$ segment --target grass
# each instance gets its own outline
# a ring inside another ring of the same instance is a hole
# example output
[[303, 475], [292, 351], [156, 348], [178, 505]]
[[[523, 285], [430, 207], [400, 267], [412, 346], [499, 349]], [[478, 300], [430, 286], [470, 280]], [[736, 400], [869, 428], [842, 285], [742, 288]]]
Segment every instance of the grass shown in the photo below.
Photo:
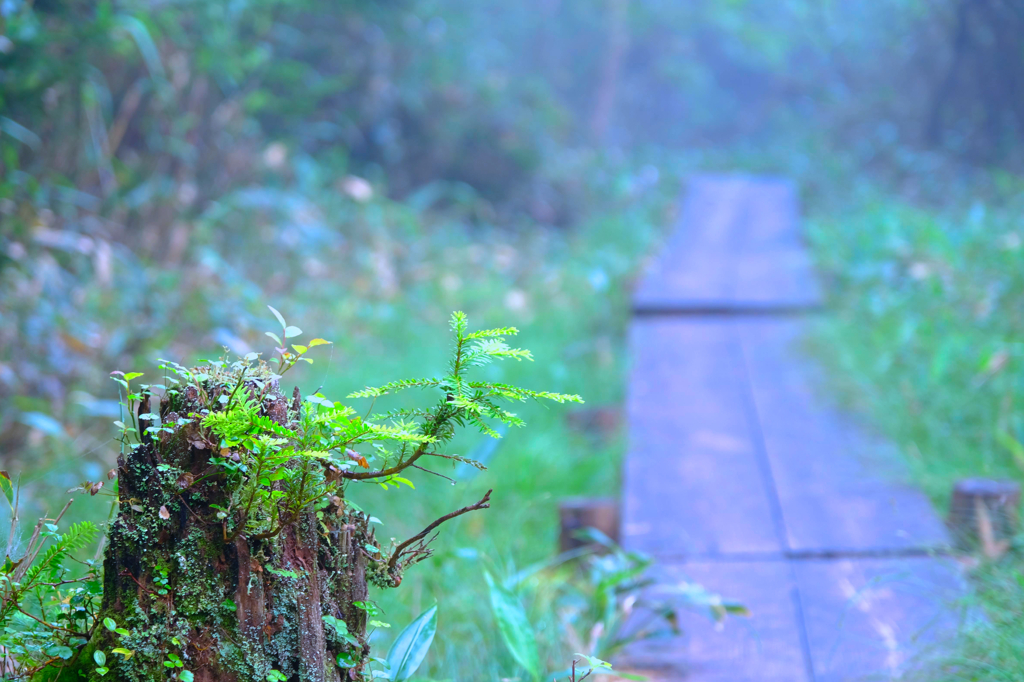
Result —
[[[367, 385], [439, 373], [449, 354], [448, 318], [454, 309], [467, 311], [472, 328], [513, 325], [521, 329], [516, 344], [533, 350], [536, 362], [507, 362], [482, 369], [482, 376], [537, 389], [582, 394], [588, 407], [618, 407], [622, 401], [626, 371], [625, 338], [630, 280], [661, 233], [680, 181], [666, 173], [652, 185], [650, 174], [621, 167], [606, 169], [590, 212], [572, 228], [496, 228], [477, 225], [453, 211], [433, 212], [380, 197], [362, 205], [307, 188], [280, 203], [303, 206], [300, 216], [252, 213], [237, 205], [209, 219], [200, 264], [211, 270], [190, 296], [204, 307], [190, 319], [178, 318], [185, 333], [166, 336], [114, 369], [154, 370], [156, 357], [195, 360], [220, 344], [237, 352], [271, 349], [263, 332], [277, 326], [265, 306], [270, 303], [306, 333], [299, 340], [322, 336], [335, 344], [309, 353], [317, 362], [286, 377], [307, 395], [318, 388], [335, 400]], [[445, 513], [475, 501], [493, 487], [492, 507], [444, 525], [435, 544], [436, 556], [410, 570], [399, 590], [371, 591], [394, 627], [375, 634], [376, 655], [383, 655], [393, 634], [436, 601], [440, 606], [439, 636], [420, 674], [433, 679], [499, 679], [524, 674], [504, 649], [490, 611], [483, 569], [500, 577], [557, 553], [557, 500], [568, 495], [617, 495], [623, 442], [619, 437], [601, 439], [569, 429], [565, 418], [570, 406], [525, 405], [518, 411], [528, 424], [496, 442], [477, 433], [464, 433], [448, 451], [486, 459], [486, 472], [463, 466], [435, 468], [456, 482], [414, 471], [415, 489], [385, 490], [368, 483], [351, 492], [365, 510], [382, 520], [377, 537], [405, 539]], [[115, 466], [116, 450], [105, 438], [113, 433], [108, 421], [74, 413], [60, 432], [36, 435], [41, 466], [26, 466], [27, 494], [40, 506], [64, 499], [63, 490]], [[563, 670], [576, 650], [562, 640], [554, 614], [541, 599], [527, 599], [547, 671]], [[75, 518], [107, 519], [110, 499], [85, 498], [76, 503]], [[203, 317], [232, 319], [233, 327], [200, 335], [193, 331]], [[110, 325], [132, 326], [132, 318], [117, 319], [117, 311], [107, 311]], [[97, 386], [97, 397], [114, 398], [114, 389]], [[369, 400], [348, 401], [358, 409], [369, 409]], [[158, 289], [152, 293], [157, 302], [172, 293]]]
[[[618, 406], [623, 398], [628, 280], [661, 228], [663, 202], [656, 200], [588, 221], [572, 233], [497, 233], [449, 240], [439, 257], [424, 253], [425, 262], [436, 269], [435, 276], [392, 301], [355, 315], [375, 316], [372, 334], [343, 342], [325, 391], [334, 395], [399, 377], [428, 375], [439, 370], [451, 345], [445, 323], [452, 309], [465, 309], [473, 327], [516, 325], [520, 330], [517, 344], [532, 350], [537, 361], [488, 366], [487, 378], [535, 388], [582, 394], [588, 406]], [[384, 521], [377, 536], [404, 538], [450, 510], [475, 501], [488, 489], [494, 488], [491, 509], [467, 516], [443, 527], [434, 558], [410, 571], [401, 588], [377, 596], [397, 629], [435, 601], [439, 602], [440, 634], [422, 672], [435, 679], [491, 679], [516, 677], [517, 667], [502, 645], [490, 611], [483, 574], [485, 568], [500, 576], [553, 555], [557, 547], [557, 503], [560, 497], [582, 494], [617, 495], [622, 446], [620, 440], [597, 441], [566, 427], [566, 406], [524, 405], [520, 412], [528, 427], [506, 433], [499, 442], [468, 432], [450, 451], [484, 457], [489, 469], [478, 473], [465, 465], [437, 469], [459, 483], [415, 473], [416, 490], [382, 490], [367, 485], [355, 493], [359, 502]], [[529, 606], [548, 671], [566, 668], [572, 653], [560, 639], [554, 617], [540, 602]], [[334, 338], [345, 338], [344, 311], [327, 307], [318, 311]]]
[[[366, 204], [340, 199], [330, 185], [292, 187], [261, 198], [248, 191], [227, 198], [197, 226], [197, 263], [174, 273], [149, 274], [137, 297], [151, 312], [116, 307], [102, 290], [83, 303], [105, 340], [145, 322], [161, 333], [153, 342], [123, 355], [122, 369], [152, 367], [157, 356], [187, 360], [218, 345], [265, 350], [263, 331], [274, 326], [264, 306], [269, 302], [308, 333], [334, 340], [333, 350], [317, 349], [317, 364], [290, 377], [306, 394], [321, 386], [332, 399], [391, 379], [434, 374], [448, 356], [447, 319], [453, 309], [466, 310], [474, 327], [514, 325], [538, 361], [488, 368], [488, 376], [532, 387], [584, 395], [589, 407], [620, 406], [624, 390], [629, 282], [668, 224], [679, 178], [661, 162], [661, 178], [650, 184], [651, 171], [590, 161], [585, 172], [587, 213], [572, 228], [480, 227], [473, 206], [440, 210], [376, 197]], [[807, 191], [812, 242], [838, 314], [817, 332], [817, 352], [832, 369], [838, 391], [853, 409], [865, 413], [898, 444], [922, 486], [942, 510], [955, 479], [977, 475], [1024, 479], [1024, 418], [1019, 404], [1024, 387], [1024, 230], [1019, 223], [1021, 186], [1005, 175], [979, 193], [937, 177], [916, 182], [916, 204], [879, 193], [868, 184], [841, 181], [855, 164], [833, 157], [823, 170], [799, 153], [776, 160], [733, 152], [694, 157], [677, 165], [788, 173]], [[496, 441], [466, 433], [451, 450], [484, 458], [489, 469], [439, 468], [458, 484], [417, 472], [416, 490], [364, 487], [355, 493], [360, 503], [383, 521], [378, 537], [403, 539], [439, 516], [495, 490], [491, 509], [463, 517], [443, 527], [433, 558], [412, 570], [399, 589], [376, 595], [395, 631], [436, 601], [440, 606], [439, 635], [420, 675], [438, 680], [522, 678], [523, 673], [504, 649], [490, 613], [482, 571], [505, 575], [555, 553], [558, 498], [579, 494], [616, 495], [623, 439], [595, 439], [567, 428], [563, 406], [524, 406], [521, 413], [529, 425]], [[1001, 561], [980, 566], [975, 572], [976, 598], [989, 617], [964, 631], [955, 651], [928, 671], [927, 680], [1024, 680], [1024, 554], [1017, 548]], [[114, 463], [107, 422], [71, 410], [60, 433], [34, 427], [23, 461], [36, 455], [44, 465], [27, 471], [30, 496], [53, 503], [83, 476], [98, 478]], [[563, 669], [574, 651], [561, 640], [557, 619], [541, 598], [525, 597], [548, 671]], [[105, 519], [110, 505], [98, 497], [75, 503], [77, 518]], [[172, 334], [149, 323], [170, 317], [180, 325]], [[374, 639], [378, 655], [386, 651], [390, 636], [385, 630]], [[838, 201], [835, 188], [855, 189]], [[117, 263], [117, 271], [131, 273], [130, 263]]]
[[[876, 194], [852, 205], [817, 212], [811, 231], [814, 247], [829, 283], [836, 316], [819, 328], [815, 341], [818, 353], [832, 369], [839, 392], [850, 405], [866, 414], [899, 445], [919, 482], [940, 510], [945, 511], [954, 480], [975, 476], [1024, 480], [1024, 267], [1024, 230], [1021, 225], [1022, 188], [1018, 182], [990, 195], [990, 200], [925, 208]], [[923, 680], [1024, 680], [1024, 548], [1019, 538], [1013, 550], [998, 561], [984, 563], [971, 573], [975, 590], [971, 599], [988, 617], [966, 626], [954, 648], [925, 670]]]

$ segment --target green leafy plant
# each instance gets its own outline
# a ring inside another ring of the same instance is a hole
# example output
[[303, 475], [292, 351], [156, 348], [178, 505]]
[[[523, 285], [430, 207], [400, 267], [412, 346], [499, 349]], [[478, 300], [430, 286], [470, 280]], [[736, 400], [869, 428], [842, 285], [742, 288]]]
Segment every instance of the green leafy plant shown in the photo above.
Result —
[[405, 682], [410, 679], [422, 663], [433, 641], [437, 628], [437, 606], [435, 605], [418, 616], [400, 632], [389, 650], [385, 660], [387, 667], [386, 677], [393, 682]]
[[[523, 597], [532, 597], [531, 601], [545, 605], [545, 611], [553, 613], [566, 645], [573, 647], [590, 667], [583, 677], [611, 668], [606, 662], [632, 643], [654, 638], [678, 635], [678, 611], [682, 608], [703, 612], [718, 623], [728, 616], [750, 615], [743, 605], [723, 598], [690, 581], [665, 584], [657, 582], [647, 573], [654, 561], [641, 553], [624, 551], [596, 529], [584, 529], [584, 536], [604, 551], [600, 554], [591, 549], [575, 550], [523, 570], [501, 583], [488, 572], [484, 573], [494, 617], [503, 641], [515, 661], [535, 679], [540, 679], [543, 672], [534, 628], [523, 606]], [[644, 680], [642, 676], [616, 670], [616, 675], [623, 679]], [[568, 676], [576, 680], [575, 662], [572, 669], [556, 672], [556, 677]]]
[[[365, 416], [319, 393], [287, 400], [280, 391], [279, 380], [311, 348], [328, 342], [277, 347], [275, 361], [267, 362], [254, 352], [233, 360], [226, 357], [190, 368], [163, 360], [161, 384], [140, 384], [140, 372], [114, 372], [124, 417], [116, 422], [122, 455], [110, 492], [118, 497], [117, 517], [111, 527], [102, 603], [96, 589], [80, 629], [55, 626], [40, 641], [38, 658], [8, 635], [18, 680], [66, 660], [72, 672], [137, 679], [165, 674], [187, 682], [199, 672], [187, 661], [210, 660], [206, 643], [211, 626], [221, 638], [244, 637], [226, 605], [240, 607], [254, 581], [237, 576], [217, 583], [225, 552], [261, 557], [259, 595], [273, 589], [273, 607], [300, 611], [299, 596], [314, 579], [325, 600], [339, 602], [321, 617], [323, 654], [354, 680], [367, 675], [408, 681], [422, 663], [437, 631], [437, 607], [427, 610], [399, 634], [386, 660], [368, 655], [368, 629], [387, 627], [376, 604], [347, 595], [364, 594], [368, 583], [380, 588], [399, 587], [405, 570], [429, 556], [436, 529], [446, 521], [489, 506], [491, 490], [477, 502], [445, 514], [408, 539], [381, 546], [368, 526], [373, 520], [346, 496], [350, 486], [362, 483], [413, 488], [412, 471], [434, 473], [426, 464], [433, 459], [484, 466], [443, 450], [461, 426], [472, 426], [494, 439], [502, 436], [492, 423], [506, 428], [525, 424], [506, 404], [531, 400], [581, 402], [579, 396], [528, 390], [507, 384], [474, 380], [472, 370], [501, 359], [532, 360], [530, 352], [505, 343], [517, 330], [509, 327], [471, 332], [461, 311], [451, 318], [454, 343], [447, 373], [439, 377], [394, 382], [352, 393], [349, 398], [372, 400]], [[57, 535], [57, 519], [36, 528], [56, 543], [21, 580], [11, 579], [0, 626], [19, 613], [47, 626], [47, 615], [25, 601], [26, 589], [56, 589], [59, 600], [64, 559], [95, 533], [95, 527], [74, 527], [64, 536]], [[339, 587], [325, 570], [313, 571], [288, 555], [311, 526], [324, 549], [311, 552], [311, 561], [330, 560], [329, 567], [363, 565]], [[432, 407], [372, 413], [377, 398], [413, 388], [433, 389], [439, 396]], [[264, 651], [256, 674], [272, 682], [294, 675], [294, 661]], [[270, 334], [278, 343], [302, 334], [271, 307], [283, 335]], [[252, 674], [247, 661], [218, 652], [242, 674]], [[103, 484], [86, 481], [75, 490], [96, 494]], [[163, 529], [170, 541], [152, 543], [151, 529]], [[21, 563], [8, 560], [6, 571], [20, 578]], [[317, 625], [309, 623], [293, 635], [298, 642]], [[74, 656], [82, 650], [91, 658], [88, 670]], [[189, 582], [208, 579], [198, 596]]]
[[502, 639], [513, 658], [529, 673], [532, 679], [539, 680], [542, 673], [540, 659], [534, 630], [517, 597], [503, 586], [495, 581], [489, 572], [484, 573], [489, 591], [491, 605]]
[[[99, 600], [101, 589], [98, 566], [94, 560], [77, 560], [75, 553], [92, 543], [99, 531], [94, 524], [85, 522], [71, 525], [64, 533], [59, 532], [59, 524], [71, 503], [67, 503], [56, 517], [39, 520], [24, 548], [19, 553], [13, 546], [16, 540], [20, 488], [15, 486], [7, 472], [0, 472], [0, 492], [9, 506], [11, 521], [9, 539], [0, 568], [0, 648], [5, 654], [0, 657], [0, 680], [30, 678], [45, 668], [64, 666], [88, 640], [99, 625]], [[107, 671], [103, 651], [95, 651], [96, 674], [105, 675]]]

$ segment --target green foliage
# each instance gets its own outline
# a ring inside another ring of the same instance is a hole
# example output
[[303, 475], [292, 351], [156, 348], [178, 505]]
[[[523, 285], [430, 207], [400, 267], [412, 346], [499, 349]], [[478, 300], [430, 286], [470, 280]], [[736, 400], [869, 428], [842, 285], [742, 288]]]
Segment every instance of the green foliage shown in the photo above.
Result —
[[433, 641], [437, 627], [437, 604], [419, 615], [399, 633], [388, 652], [386, 659], [387, 667], [387, 678], [393, 682], [404, 682], [410, 680], [422, 663]]
[[[111, 377], [123, 393], [121, 406], [130, 419], [117, 422], [122, 450], [150, 446], [159, 456], [156, 473], [175, 494], [194, 486], [215, 484], [224, 492], [224, 505], [212, 504], [226, 543], [243, 534], [249, 541], [272, 538], [312, 508], [322, 521], [325, 507], [345, 508], [346, 487], [363, 480], [384, 486], [413, 483], [401, 474], [425, 456], [469, 460], [442, 452], [461, 425], [472, 424], [484, 433], [497, 435], [486, 419], [521, 426], [524, 421], [498, 406], [499, 401], [524, 400], [514, 387], [497, 390], [469, 388], [466, 373], [495, 359], [531, 357], [528, 351], [508, 348], [502, 337], [516, 330], [505, 328], [469, 334], [465, 315], [458, 311], [451, 319], [455, 337], [449, 373], [429, 384], [441, 393], [434, 408], [389, 416], [387, 424], [370, 421], [319, 393], [275, 411], [268, 403], [284, 406], [283, 396], [273, 394], [283, 373], [294, 364], [281, 348], [276, 368], [252, 353], [232, 362], [225, 358], [190, 368], [164, 360], [164, 384], [136, 384], [142, 372], [113, 372]], [[123, 638], [132, 634], [113, 619], [98, 613], [99, 576], [91, 561], [86, 579], [67, 579], [69, 555], [96, 538], [94, 524], [75, 524], [62, 536], [55, 525], [44, 520], [37, 527], [26, 556], [14, 562], [9, 555], [3, 568], [0, 616], [4, 644], [16, 667], [3, 679], [26, 679], [83, 651], [97, 627]], [[430, 555], [428, 532], [447, 519], [487, 506], [489, 492], [482, 501], [438, 520], [419, 535], [384, 552], [373, 542], [366, 544], [369, 580], [380, 587], [397, 587], [405, 569]], [[436, 630], [436, 607], [424, 613], [400, 633], [387, 658], [394, 680], [408, 680], [423, 661]], [[323, 615], [329, 638], [345, 646], [337, 664], [348, 669], [362, 664], [362, 640], [350, 633], [346, 622], [332, 615]], [[177, 469], [175, 443], [184, 439], [189, 446], [211, 451], [211, 469], [198, 477]], [[167, 650], [160, 664], [182, 681], [193, 677], [178, 650]], [[172, 587], [167, 566], [156, 565], [149, 577], [152, 593], [169, 598]], [[109, 653], [97, 647], [90, 651], [97, 677], [111, 672]], [[527, 391], [534, 397], [581, 403], [579, 396]], [[85, 581], [92, 591], [77, 588], [69, 594], [89, 603], [78, 608], [63, 586]], [[290, 339], [302, 334], [271, 308]], [[50, 630], [15, 630], [26, 617]], [[356, 603], [373, 619], [381, 613], [371, 602]], [[268, 573], [297, 579], [296, 572], [267, 566]], [[134, 650], [117, 646], [108, 652], [131, 660]], [[178, 637], [171, 636], [166, 646], [185, 651]], [[85, 482], [77, 489], [94, 493], [95, 483]], [[166, 521], [171, 513], [162, 505], [158, 515]], [[282, 673], [271, 670], [266, 679], [277, 680]], [[40, 555], [42, 543], [49, 539], [53, 544]], [[370, 627], [390, 627], [371, 619]]]
[[[1021, 268], [1020, 184], [1005, 178], [1004, 192], [995, 191], [990, 201], [928, 209], [872, 193], [870, 201], [829, 211], [843, 220], [819, 211], [812, 234], [819, 259], [834, 285], [832, 295], [837, 314], [818, 327], [813, 343], [817, 353], [833, 371], [834, 382], [844, 399], [863, 412], [897, 444], [918, 481], [941, 508], [946, 505], [955, 480], [976, 476], [1024, 480], [1020, 443], [1024, 442], [1021, 396], [1024, 391], [1024, 315], [1024, 272]], [[958, 641], [943, 647], [941, 654], [923, 663], [915, 678], [930, 680], [1010, 680], [1024, 675], [1024, 624], [1020, 607], [1024, 600], [1024, 557], [1018, 543], [999, 561], [983, 564], [971, 572], [975, 589], [967, 607], [985, 611], [986, 619], [968, 619]]]
[[[501, 438], [500, 434], [486, 422], [493, 419], [508, 426], [523, 426], [524, 422], [514, 414], [500, 407], [499, 401], [524, 401], [529, 398], [550, 400], [560, 403], [568, 402], [583, 403], [579, 396], [527, 390], [505, 385], [468, 381], [465, 375], [468, 369], [485, 366], [497, 359], [533, 360], [529, 350], [508, 347], [504, 337], [518, 334], [516, 328], [500, 328], [467, 333], [467, 318], [461, 311], [453, 314], [449, 325], [455, 334], [455, 346], [447, 375], [435, 378], [393, 382], [376, 388], [372, 387], [350, 394], [349, 398], [369, 397], [374, 398], [413, 388], [435, 388], [445, 393], [441, 403], [435, 410], [430, 435], [441, 442], [450, 440], [454, 434], [454, 426], [470, 423], [491, 438]], [[395, 417], [418, 417], [418, 412], [390, 412]], [[436, 417], [443, 416], [443, 422]]]
[[[11, 546], [6, 549], [0, 571], [0, 647], [5, 652], [0, 661], [0, 679], [6, 681], [30, 678], [44, 668], [63, 665], [85, 644], [99, 625], [101, 584], [98, 567], [93, 560], [80, 561], [73, 555], [95, 541], [99, 529], [93, 524], [86, 522], [71, 525], [62, 535], [57, 524], [67, 510], [67, 506], [55, 519], [40, 519], [22, 553], [16, 553]], [[99, 676], [107, 673], [105, 653], [96, 650], [94, 658]], [[16, 527], [12, 520], [10, 539], [14, 543]], [[12, 519], [17, 519], [17, 507], [11, 504]]]
[[504, 643], [518, 664], [524, 668], [534, 680], [539, 680], [542, 673], [535, 633], [524, 611], [515, 596], [495, 581], [489, 572], [484, 573], [489, 591], [492, 610]]
[[[537, 680], [543, 676], [536, 630], [523, 604], [524, 598], [541, 607], [536, 617], [543, 620], [545, 629], [557, 631], [565, 645], [587, 646], [587, 651], [575, 655], [586, 659], [589, 670], [585, 675], [611, 667], [605, 661], [613, 658], [632, 642], [680, 634], [677, 624], [679, 610], [685, 608], [703, 613], [718, 623], [730, 616], [749, 616], [749, 611], [741, 604], [727, 600], [690, 581], [665, 584], [656, 582], [647, 572], [654, 560], [639, 553], [625, 551], [595, 529], [587, 529], [584, 535], [594, 543], [591, 547], [569, 552], [514, 573], [502, 584], [486, 571], [484, 575], [489, 591], [492, 611], [503, 641], [513, 659]], [[617, 670], [616, 675], [624, 679], [647, 679]], [[556, 678], [572, 676], [574, 670], [564, 670], [555, 674]]]
[[1024, 273], [1019, 266], [1022, 246], [1017, 217], [1020, 198], [1004, 206], [980, 204], [936, 215], [902, 203], [877, 201], [848, 214], [841, 228], [832, 221], [818, 223], [814, 232], [821, 260], [836, 283], [834, 298], [842, 313], [821, 330], [821, 352], [839, 371], [845, 394], [866, 409], [899, 443], [932, 498], [944, 503], [955, 478], [977, 476], [1021, 478], [1024, 461], [1018, 461], [1016, 444], [1024, 439], [1019, 398], [1024, 387], [1021, 340], [1024, 336]]

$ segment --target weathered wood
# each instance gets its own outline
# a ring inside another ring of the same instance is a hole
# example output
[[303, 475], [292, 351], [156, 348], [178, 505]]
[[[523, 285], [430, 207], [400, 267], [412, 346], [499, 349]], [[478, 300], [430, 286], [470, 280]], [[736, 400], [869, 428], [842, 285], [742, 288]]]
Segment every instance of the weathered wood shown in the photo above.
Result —
[[968, 551], [979, 549], [989, 558], [995, 558], [1005, 553], [1019, 529], [1019, 511], [1021, 499], [1020, 485], [1012, 481], [973, 478], [959, 481], [955, 484], [950, 505], [948, 523], [958, 548]]
[[947, 651], [959, 624], [954, 602], [962, 594], [963, 582], [958, 564], [951, 559], [919, 557], [864, 560], [817, 560], [793, 562], [801, 596], [802, 612], [816, 682], [851, 682], [859, 680], [905, 680], [904, 673], [931, 653]]
[[[793, 353], [800, 321], [787, 314], [820, 308], [821, 298], [797, 225], [797, 195], [791, 182], [760, 178], [700, 176], [691, 181], [678, 228], [635, 291], [631, 343], [634, 365], [627, 401], [629, 448], [624, 468], [623, 544], [684, 565], [664, 567], [658, 582], [663, 589], [687, 575], [716, 592], [746, 604], [754, 614], [748, 624], [731, 619], [722, 633], [696, 616], [683, 622], [688, 638], [632, 646], [626, 663], [668, 682], [841, 681], [900, 674], [925, 641], [939, 642], [951, 630], [946, 600], [963, 589], [956, 566], [938, 559], [903, 556], [948, 546], [946, 531], [923, 494], [899, 482], [906, 476], [893, 452], [836, 411], [815, 391], [817, 378], [808, 362]], [[877, 555], [886, 559], [847, 558]]]
[[620, 518], [618, 501], [610, 498], [570, 498], [559, 502], [559, 518], [560, 524], [559, 547], [562, 553], [595, 543], [579, 536], [580, 531], [589, 528], [596, 529], [616, 543], [620, 542]]
[[802, 648], [793, 574], [790, 566], [780, 561], [753, 562], [716, 561], [659, 567], [657, 578], [661, 589], [669, 592], [675, 587], [694, 581], [711, 591], [744, 604], [751, 612], [750, 618], [731, 618], [721, 625], [716, 624], [705, 614], [693, 611], [682, 613], [679, 624], [684, 634], [679, 638], [650, 640], [629, 647], [623, 661], [616, 663], [616, 667], [649, 671], [652, 678], [664, 682], [810, 682]]
[[[126, 646], [136, 653], [130, 658], [108, 656], [112, 679], [138, 682], [165, 677], [164, 661], [171, 652], [186, 661], [197, 682], [234, 682], [265, 679], [271, 669], [304, 682], [332, 682], [359, 675], [369, 651], [366, 639], [366, 612], [353, 604], [367, 598], [367, 581], [391, 587], [378, 545], [364, 515], [352, 511], [337, 497], [317, 512], [312, 506], [290, 518], [279, 518], [278, 532], [246, 535], [217, 520], [217, 512], [230, 504], [222, 476], [211, 476], [213, 460], [222, 453], [195, 419], [179, 426], [177, 414], [201, 414], [227, 387], [208, 383], [204, 396], [191, 384], [162, 404], [160, 412], [173, 430], [124, 453], [118, 459], [119, 496], [122, 502], [110, 527], [104, 561], [104, 585], [101, 617], [109, 617], [130, 632], [122, 637], [105, 628], [96, 628], [91, 641], [63, 671], [59, 679], [99, 679], [93, 672], [92, 651]], [[274, 383], [261, 395], [262, 413], [284, 426], [297, 416]], [[346, 623], [348, 639], [325, 626], [325, 616]], [[339, 656], [352, 662], [348, 669], [337, 665]], [[372, 557], [366, 549], [378, 548]]]
[[652, 262], [634, 295], [634, 310], [640, 313], [673, 312], [677, 313], [795, 311], [820, 308], [822, 299], [809, 256], [799, 233], [797, 195], [792, 183], [783, 179], [700, 175], [690, 179], [678, 226], [658, 258]]
[[636, 320], [632, 326], [631, 345], [635, 359], [627, 400], [629, 452], [625, 462], [623, 488], [623, 545], [663, 558], [743, 552], [781, 552], [767, 488], [759, 465], [746, 406], [743, 363], [734, 327], [730, 320], [685, 320], [652, 318]]
[[870, 552], [949, 547], [948, 535], [924, 493], [905, 483], [909, 475], [892, 446], [865, 432], [847, 416], [839, 413], [824, 393], [824, 380], [798, 351], [802, 328], [800, 320], [760, 318], [739, 323], [760, 430], [785, 524], [787, 549], [825, 553]]
[[599, 440], [611, 438], [621, 430], [623, 419], [623, 413], [621, 407], [612, 407], [604, 406], [598, 407], [577, 409], [566, 412], [565, 418], [567, 426], [574, 431]]

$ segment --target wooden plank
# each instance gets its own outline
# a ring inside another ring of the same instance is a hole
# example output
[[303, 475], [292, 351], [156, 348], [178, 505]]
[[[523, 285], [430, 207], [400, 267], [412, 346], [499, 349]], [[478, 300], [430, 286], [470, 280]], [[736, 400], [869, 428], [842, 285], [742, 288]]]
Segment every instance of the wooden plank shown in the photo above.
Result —
[[647, 273], [634, 296], [634, 306], [638, 308], [653, 308], [683, 304], [688, 301], [700, 301], [711, 302], [732, 300], [735, 283], [735, 274], [732, 257], [734, 252], [735, 232], [742, 210], [742, 196], [747, 181], [739, 177], [714, 178], [701, 176], [692, 180], [682, 207], [679, 226]]
[[793, 183], [783, 180], [737, 176], [697, 176], [690, 181], [677, 229], [638, 287], [634, 297], [634, 309], [639, 312], [662, 311], [699, 312], [713, 310], [760, 308], [802, 309], [821, 306], [821, 294], [813, 274], [813, 267], [799, 234], [798, 201]]
[[704, 615], [688, 612], [681, 619], [682, 637], [644, 642], [631, 647], [618, 667], [650, 672], [652, 678], [664, 682], [802, 682], [808, 679], [794, 595], [795, 585], [791, 568], [784, 562], [745, 563], [714, 562], [662, 568], [659, 583], [663, 591], [685, 582], [693, 581], [724, 597], [742, 602], [751, 612], [751, 618], [732, 617], [720, 628]]
[[737, 552], [777, 552], [781, 549], [744, 404], [745, 379], [735, 327], [730, 320], [678, 320], [653, 318], [634, 321], [631, 340], [634, 362], [627, 403], [629, 447], [624, 469], [623, 510], [624, 545], [659, 556], [701, 555]]
[[743, 343], [750, 371], [751, 383], [764, 443], [782, 510], [789, 549], [834, 552], [878, 551], [948, 546], [947, 532], [924, 494], [903, 482], [908, 472], [900, 465], [900, 455], [830, 407], [827, 399], [816, 392], [812, 365], [794, 348], [800, 332], [799, 320], [757, 319], [742, 322]]
[[736, 297], [738, 301], [812, 308], [822, 305], [822, 295], [814, 274], [812, 261], [799, 229], [799, 201], [795, 185], [787, 179], [751, 178], [744, 191], [744, 223], [741, 229], [741, 237], [737, 240]]
[[872, 679], [902, 679], [902, 673], [929, 654], [942, 649], [958, 630], [954, 601], [963, 594], [964, 585], [957, 563], [951, 559], [923, 558], [906, 559], [807, 561], [794, 563], [800, 591], [805, 624], [816, 682], [843, 682]]

